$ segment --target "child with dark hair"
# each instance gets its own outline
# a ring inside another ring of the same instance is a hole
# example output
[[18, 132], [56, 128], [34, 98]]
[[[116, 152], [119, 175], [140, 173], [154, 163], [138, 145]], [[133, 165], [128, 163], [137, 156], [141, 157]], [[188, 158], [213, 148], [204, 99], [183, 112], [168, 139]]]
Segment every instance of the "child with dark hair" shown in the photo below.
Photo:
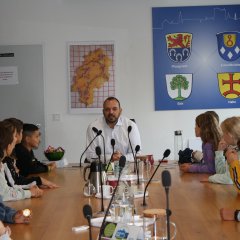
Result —
[[[19, 174], [19, 170], [16, 166], [16, 161], [17, 161], [15, 153], [15, 148], [11, 156], [7, 157], [2, 161], [7, 164], [7, 171], [6, 175], [9, 175], [9, 171], [11, 175], [9, 181], [13, 182], [13, 184], [20, 185], [28, 185], [34, 183], [41, 187], [55, 188], [58, 187], [58, 186], [50, 181], [49, 181], [42, 177], [36, 176], [29, 177], [25, 177]], [[3, 120], [9, 122], [13, 124], [16, 128], [16, 130], [17, 144], [21, 143], [22, 137], [23, 126], [23, 122], [21, 120], [14, 118], [10, 118]]]
[[197, 116], [195, 123], [195, 133], [196, 137], [201, 137], [202, 142], [202, 146], [203, 158], [202, 163], [193, 164], [189, 163], [185, 163], [180, 165], [180, 169], [184, 172], [188, 172], [209, 173], [215, 173], [215, 151], [217, 150], [219, 142], [221, 138], [221, 130], [218, 123], [216, 118], [210, 113], [204, 113]]
[[52, 169], [56, 168], [56, 166], [55, 162], [49, 164], [45, 164], [37, 160], [37, 159], [34, 155], [33, 149], [39, 148], [38, 147], [40, 143], [40, 136], [41, 136], [39, 128], [36, 125], [27, 123], [28, 124], [23, 124], [23, 134], [22, 141], [21, 143], [16, 145], [15, 150], [16, 155], [17, 159], [18, 159], [16, 163], [21, 175], [26, 176], [30, 174], [40, 173], [45, 172], [51, 171]]
[[25, 190], [21, 187], [17, 185], [12, 186], [9, 184], [5, 174], [5, 167], [2, 161], [6, 156], [10, 156], [15, 146], [17, 138], [16, 137], [16, 130], [14, 126], [10, 123], [6, 121], [2, 121], [1, 123], [0, 121], [0, 194], [2, 197], [4, 202], [5, 201], [18, 200], [33, 197], [41, 197], [43, 193], [43, 191], [36, 186], [31, 186], [29, 190]]

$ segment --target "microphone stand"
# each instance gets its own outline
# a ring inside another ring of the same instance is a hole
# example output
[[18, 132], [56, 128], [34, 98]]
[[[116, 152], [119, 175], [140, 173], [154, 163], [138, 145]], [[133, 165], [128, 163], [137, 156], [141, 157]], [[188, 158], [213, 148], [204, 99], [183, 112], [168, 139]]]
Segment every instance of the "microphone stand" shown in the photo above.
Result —
[[91, 222], [92, 214], [92, 210], [91, 206], [87, 204], [88, 205], [84, 205], [83, 209], [84, 217], [87, 219], [89, 227], [89, 240], [92, 240], [92, 235]]
[[102, 134], [102, 130], [98, 130], [96, 127], [92, 127], [92, 129], [95, 133], [99, 133], [97, 132], [101, 131], [101, 134], [100, 134], [103, 140], [103, 145], [104, 159], [104, 163], [106, 166], [106, 158], [105, 143], [105, 139], [103, 135]]
[[[111, 141], [112, 149], [113, 149], [113, 151], [111, 157], [106, 168], [106, 171], [108, 171], [109, 166], [111, 162], [112, 161], [113, 155], [114, 154], [114, 146], [115, 146], [115, 141], [113, 142]], [[114, 139], [111, 139], [114, 140]], [[114, 144], [113, 144], [114, 143]]]
[[[122, 170], [124, 167], [126, 160], [125, 156], [122, 156], [121, 158], [125, 157], [124, 158], [124, 164], [121, 164], [122, 165], [119, 169], [119, 175], [117, 181], [116, 187], [115, 187], [113, 192], [105, 214], [103, 219], [102, 224], [100, 228], [100, 230], [98, 240], [101, 240], [101, 238], [103, 231], [104, 224], [106, 220], [107, 215], [108, 213], [113, 200], [114, 195], [115, 196], [117, 189], [117, 188], [119, 184], [120, 179], [122, 171]], [[119, 162], [121, 160], [120, 158]], [[119, 165], [120, 167], [120, 163]]]
[[[100, 134], [101, 136], [102, 131], [100, 130], [99, 130], [94, 138], [93, 138], [84, 151], [81, 155], [80, 158], [80, 163], [79, 167], [81, 167], [81, 161], [84, 154], [93, 142]], [[73, 166], [76, 167], [78, 166]]]
[[170, 155], [170, 150], [168, 149], [166, 150], [165, 151], [163, 157], [161, 161], [159, 161], [159, 163], [151, 177], [146, 186], [144, 190], [144, 193], [142, 206], [146, 206], [147, 205], [146, 202], [146, 198], [145, 194], [146, 196], [146, 191], [152, 179], [160, 166], [164, 159]]
[[[134, 154], [133, 148], [131, 143], [130, 136], [129, 135], [132, 129], [132, 128], [131, 124], [130, 127], [129, 125], [127, 131], [128, 129], [128, 138], [130, 147], [132, 152], [133, 158], [134, 159], [135, 159]], [[134, 160], [134, 173], [136, 173], [136, 163]]]
[[170, 216], [171, 212], [169, 208], [169, 187], [171, 184], [171, 176], [169, 171], [168, 170], [164, 170], [162, 173], [162, 183], [165, 189], [166, 195], [166, 209], [167, 225], [167, 240], [170, 240]]
[[91, 224], [90, 217], [87, 217], [89, 228], [89, 240], [92, 240], [92, 233]]
[[105, 145], [105, 140], [102, 134], [101, 135], [103, 139], [103, 144], [104, 150], [103, 148], [104, 152], [104, 163], [106, 166], [106, 158]]
[[170, 216], [169, 201], [169, 188], [167, 187], [165, 187], [166, 195], [166, 204], [167, 206], [166, 210], [167, 220], [167, 240], [170, 240]]
[[101, 194], [101, 211], [98, 213], [104, 213], [104, 209], [103, 198], [103, 190], [102, 175], [102, 166], [103, 166], [100, 159], [101, 151], [100, 147], [96, 147], [96, 153], [98, 156], [100, 166], [99, 168], [100, 174], [100, 178]]
[[140, 146], [138, 144], [135, 149], [135, 154], [134, 161], [136, 165], [137, 180], [137, 185], [140, 185], [139, 174], [139, 163], [137, 159], [137, 155], [136, 157], [138, 151], [140, 150]]

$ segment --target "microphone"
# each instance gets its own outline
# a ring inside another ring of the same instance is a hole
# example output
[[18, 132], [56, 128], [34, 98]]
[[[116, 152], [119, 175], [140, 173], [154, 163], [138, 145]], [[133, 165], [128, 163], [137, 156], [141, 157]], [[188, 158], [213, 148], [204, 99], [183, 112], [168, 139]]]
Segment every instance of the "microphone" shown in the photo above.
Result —
[[116, 185], [116, 187], [115, 187], [113, 192], [109, 203], [103, 219], [102, 224], [100, 228], [100, 230], [98, 240], [101, 240], [101, 238], [104, 228], [104, 226], [106, 219], [108, 213], [114, 197], [116, 193], [116, 191], [118, 187], [122, 171], [124, 167], [126, 162], [126, 158], [125, 156], [121, 156], [119, 160], [119, 173]]
[[162, 172], [162, 182], [163, 188], [164, 186], [166, 190], [169, 190], [169, 188], [171, 185], [171, 177], [169, 171], [165, 170]]
[[146, 199], [145, 197], [146, 191], [148, 187], [148, 186], [150, 183], [152, 179], [156, 173], [159, 167], [165, 158], [169, 156], [171, 152], [170, 149], [166, 149], [163, 155], [163, 157], [161, 161], [159, 161], [159, 163], [151, 177], [148, 182], [144, 190], [144, 194], [143, 201], [142, 205], [144, 206], [148, 205], [146, 203]]
[[88, 220], [89, 230], [89, 240], [92, 240], [91, 226], [92, 210], [91, 206], [87, 204], [83, 206], [83, 213], [84, 217]]
[[102, 164], [100, 159], [101, 153], [101, 149], [98, 145], [95, 149], [96, 155], [98, 156], [99, 160], [100, 167], [99, 168], [100, 174], [100, 178], [101, 194], [101, 212], [104, 212], [103, 196], [103, 190], [102, 175]]
[[95, 149], [95, 152], [99, 159], [100, 162], [101, 149], [98, 145]]
[[[103, 140], [103, 145], [104, 159], [104, 164], [106, 164], [106, 158], [105, 143], [105, 139], [103, 135], [102, 136], [102, 132], [101, 130], [101, 134], [100, 134]], [[99, 131], [96, 127], [92, 127], [92, 130], [97, 134], [100, 130]]]
[[137, 184], [139, 185], [140, 184], [139, 177], [139, 167], [136, 155], [137, 155], [137, 154], [140, 150], [140, 146], [138, 145], [136, 145], [135, 150], [135, 155], [134, 159], [137, 175]]
[[113, 155], [114, 153], [115, 139], [111, 139], [111, 145], [113, 150], [112, 153], [111, 157], [106, 168], [106, 171], [108, 171], [109, 166], [112, 160]]
[[111, 145], [113, 149], [113, 154], [114, 152], [115, 140], [116, 139], [111, 139]]
[[84, 154], [93, 142], [100, 134], [101, 136], [102, 131], [100, 130], [99, 130], [96, 135], [88, 145], [81, 155], [80, 158], [80, 168], [81, 166], [81, 161]]
[[[127, 129], [128, 133], [128, 138], [130, 147], [132, 152], [133, 158], [134, 160], [135, 158], [134, 157], [134, 153], [130, 138], [130, 136], [129, 135], [132, 129], [132, 127], [130, 124]], [[134, 165], [134, 172], [136, 172], [136, 165]]]
[[171, 212], [169, 208], [169, 188], [171, 185], [171, 176], [169, 171], [168, 170], [164, 170], [162, 173], [162, 184], [165, 189], [166, 195], [166, 203], [167, 207], [166, 205], [167, 222], [167, 239], [170, 240], [170, 218], [169, 220]]

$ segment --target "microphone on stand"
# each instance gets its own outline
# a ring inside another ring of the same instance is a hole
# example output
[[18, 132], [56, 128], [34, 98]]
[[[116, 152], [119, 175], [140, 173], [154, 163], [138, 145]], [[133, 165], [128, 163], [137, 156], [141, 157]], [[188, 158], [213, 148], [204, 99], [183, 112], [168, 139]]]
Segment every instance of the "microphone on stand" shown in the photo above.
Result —
[[[106, 158], [105, 143], [105, 139], [103, 135], [102, 136], [102, 130], [101, 133], [101, 134], [100, 134], [103, 140], [103, 147], [104, 159], [104, 163], [106, 166]], [[92, 130], [96, 133], [98, 133], [100, 130], [99, 131], [96, 127], [92, 127]]]
[[134, 160], [136, 168], [137, 176], [137, 184], [139, 185], [140, 184], [139, 177], [139, 167], [137, 159], [137, 155], [136, 157], [137, 154], [140, 150], [140, 146], [138, 145], [136, 145], [135, 150], [135, 155]]
[[145, 197], [147, 188], [158, 169], [161, 164], [165, 158], [169, 156], [171, 152], [170, 149], [166, 149], [163, 155], [163, 157], [161, 161], [159, 161], [159, 163], [151, 177], [148, 182], [144, 190], [143, 202], [142, 205], [144, 206], [148, 205], [146, 203], [146, 199]]
[[111, 205], [114, 197], [116, 193], [117, 188], [119, 184], [120, 179], [122, 171], [124, 167], [126, 162], [126, 158], [125, 156], [121, 156], [119, 160], [119, 173], [116, 185], [112, 194], [112, 196], [109, 203], [103, 219], [102, 224], [100, 228], [100, 230], [98, 240], [100, 240], [104, 229], [104, 224], [106, 220], [107, 215], [109, 211]]
[[89, 240], [92, 240], [91, 226], [92, 210], [91, 206], [87, 204], [83, 206], [83, 211], [84, 217], [88, 220], [89, 230]]
[[100, 174], [100, 178], [101, 194], [101, 212], [104, 212], [103, 196], [103, 190], [102, 175], [102, 166], [103, 166], [100, 159], [101, 153], [101, 149], [98, 145], [95, 149], [96, 155], [98, 156], [99, 160], [100, 167], [99, 168]]
[[[132, 126], [130, 124], [127, 129], [128, 133], [128, 138], [130, 147], [132, 152], [133, 158], [135, 161], [134, 153], [132, 145], [129, 134], [130, 134], [131, 130], [132, 130]], [[134, 160], [134, 174], [136, 171], [136, 164]]]
[[80, 158], [80, 168], [81, 166], [81, 161], [84, 154], [93, 142], [98, 136], [102, 134], [102, 132], [103, 131], [99, 130], [96, 135], [88, 145], [81, 155]]
[[115, 139], [111, 139], [111, 145], [113, 150], [112, 153], [111, 157], [106, 168], [106, 171], [108, 171], [109, 166], [112, 160], [113, 155], [114, 153]]
[[170, 240], [170, 214], [171, 212], [169, 208], [169, 188], [171, 185], [171, 176], [169, 171], [168, 170], [164, 170], [162, 173], [162, 184], [165, 189], [166, 195], [166, 206], [167, 204], [166, 208], [167, 222], [167, 240]]

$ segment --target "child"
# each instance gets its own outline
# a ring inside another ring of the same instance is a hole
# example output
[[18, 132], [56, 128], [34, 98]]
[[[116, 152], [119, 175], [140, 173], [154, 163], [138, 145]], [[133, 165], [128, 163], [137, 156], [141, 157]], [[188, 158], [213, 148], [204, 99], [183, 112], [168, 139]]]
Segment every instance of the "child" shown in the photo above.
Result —
[[[203, 158], [203, 155], [201, 151], [193, 151], [192, 156], [192, 161], [198, 163], [196, 162], [201, 162]], [[207, 111], [204, 113], [211, 114], [217, 121], [219, 125], [219, 115], [214, 111]]]
[[[221, 123], [221, 127], [223, 132], [223, 137], [226, 142], [226, 143], [230, 146], [225, 149], [225, 154], [229, 168], [231, 178], [235, 185], [238, 191], [240, 192], [240, 160], [239, 162], [240, 156], [240, 150], [239, 152], [240, 144], [240, 117], [230, 117], [232, 118], [228, 118]], [[230, 209], [222, 208], [220, 211], [221, 218], [224, 220], [234, 220], [239, 222], [240, 220], [240, 211], [235, 209]]]
[[230, 176], [229, 168], [224, 155], [224, 150], [226, 149], [227, 145], [227, 144], [224, 139], [221, 139], [218, 146], [218, 150], [216, 151], [215, 152], [215, 164], [216, 174], [213, 175], [208, 177], [207, 181], [214, 183], [225, 184], [233, 184], [233, 183]]
[[240, 193], [240, 160], [239, 162], [240, 157], [240, 153], [239, 149], [240, 147], [240, 117], [232, 117], [227, 119], [222, 122], [221, 126], [223, 133], [223, 137], [229, 147], [226, 149], [225, 156], [226, 156], [229, 167], [229, 169], [232, 180]]
[[31, 215], [29, 216], [24, 216], [23, 211], [24, 210], [20, 210], [16, 211], [16, 210], [11, 208], [4, 205], [2, 201], [2, 197], [0, 195], [0, 221], [7, 223], [29, 223], [30, 221]]
[[210, 113], [204, 113], [197, 116], [196, 120], [195, 129], [195, 133], [196, 137], [201, 137], [202, 142], [203, 162], [201, 163], [193, 164], [189, 163], [185, 163], [180, 165], [180, 169], [184, 172], [208, 173], [215, 173], [214, 152], [217, 148], [221, 137], [221, 131], [216, 118]]
[[0, 220], [0, 240], [12, 240], [10, 237], [11, 233], [11, 229], [7, 226], [6, 228]]
[[51, 171], [52, 169], [56, 168], [56, 166], [55, 162], [47, 165], [42, 163], [35, 158], [33, 151], [33, 149], [38, 148], [38, 147], [40, 143], [40, 133], [39, 129], [36, 125], [32, 124], [24, 124], [23, 127], [23, 136], [22, 141], [21, 143], [16, 145], [15, 151], [17, 159], [17, 166], [20, 171], [20, 174], [24, 176], [29, 176], [27, 175], [32, 174], [46, 172]]
[[[39, 186], [45, 188], [45, 187], [50, 188], [54, 188], [58, 187], [57, 185], [47, 180], [42, 177], [31, 177], [27, 178], [19, 174], [19, 171], [16, 166], [16, 161], [15, 152], [13, 152], [13, 153], [10, 157], [6, 157], [3, 162], [7, 164], [7, 169], [9, 169], [13, 183], [19, 185], [26, 185], [30, 184], [34, 182]], [[21, 120], [14, 118], [8, 118], [10, 119], [6, 119], [3, 121], [7, 121], [13, 124], [16, 128], [17, 134], [16, 133], [17, 140], [17, 144], [21, 143], [22, 137], [23, 126], [23, 122]]]
[[8, 122], [6, 122], [2, 121], [1, 123], [0, 121], [0, 194], [2, 197], [4, 202], [5, 201], [16, 200], [28, 198], [33, 197], [38, 197], [42, 196], [43, 191], [41, 190], [36, 186], [31, 187], [30, 190], [25, 190], [20, 187], [15, 185], [11, 187], [9, 186], [6, 178], [5, 177], [5, 171], [3, 163], [2, 165], [2, 160], [7, 156], [11, 155], [16, 143], [16, 130], [13, 125]]

